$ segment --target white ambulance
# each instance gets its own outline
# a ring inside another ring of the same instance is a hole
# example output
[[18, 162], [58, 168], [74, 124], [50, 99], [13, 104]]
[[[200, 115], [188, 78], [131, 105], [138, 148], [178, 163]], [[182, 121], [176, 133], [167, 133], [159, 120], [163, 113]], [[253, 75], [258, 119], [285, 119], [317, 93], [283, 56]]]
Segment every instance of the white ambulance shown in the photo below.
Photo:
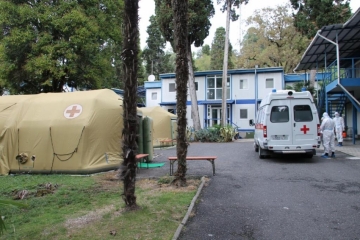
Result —
[[[320, 145], [320, 126], [318, 113], [312, 97], [310, 91], [297, 92], [290, 90], [282, 90], [276, 91], [274, 88], [261, 102], [257, 114], [255, 122], [254, 147], [260, 158], [262, 158], [273, 153], [280, 154], [305, 154], [305, 156], [311, 158], [316, 154], [316, 150]], [[251, 125], [254, 120], [250, 120]]]

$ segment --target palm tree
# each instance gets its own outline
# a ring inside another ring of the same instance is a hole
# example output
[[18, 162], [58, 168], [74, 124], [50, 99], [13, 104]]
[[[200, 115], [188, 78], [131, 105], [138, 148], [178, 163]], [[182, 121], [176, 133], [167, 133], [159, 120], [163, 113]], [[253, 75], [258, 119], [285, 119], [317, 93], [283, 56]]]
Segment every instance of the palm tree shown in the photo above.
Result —
[[188, 54], [187, 23], [188, 1], [180, 0], [173, 0], [174, 22], [174, 31], [176, 59], [176, 84], [177, 88], [176, 92], [177, 106], [177, 132], [178, 130], [177, 139], [177, 151], [178, 167], [173, 184], [177, 186], [186, 186], [186, 172], [187, 168], [186, 165], [187, 145], [188, 146], [186, 134], [186, 128], [187, 124], [186, 113], [187, 85], [189, 77], [188, 72]]
[[121, 167], [121, 175], [124, 186], [123, 199], [127, 207], [131, 209], [137, 209], [135, 190], [135, 184], [137, 164], [136, 158], [137, 148], [136, 137], [137, 139], [137, 88], [138, 54], [139, 50], [138, 43], [139, 38], [138, 23], [139, 16], [138, 15], [138, 0], [125, 0], [124, 25], [124, 34], [123, 51], [121, 54], [123, 61], [124, 85], [123, 110], [123, 121], [124, 127], [122, 133], [123, 139], [122, 148], [124, 160]]

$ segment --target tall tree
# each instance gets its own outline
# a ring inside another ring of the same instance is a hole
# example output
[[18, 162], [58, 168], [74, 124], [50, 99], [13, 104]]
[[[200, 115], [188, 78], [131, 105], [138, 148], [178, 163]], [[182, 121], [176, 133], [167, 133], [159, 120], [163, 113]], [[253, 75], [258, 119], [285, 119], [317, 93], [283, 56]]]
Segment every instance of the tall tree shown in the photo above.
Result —
[[127, 207], [134, 210], [137, 206], [135, 192], [135, 184], [137, 164], [135, 157], [137, 153], [137, 145], [136, 141], [137, 137], [137, 83], [138, 57], [138, 43], [139, 39], [138, 20], [138, 0], [125, 0], [124, 29], [124, 36], [122, 56], [123, 61], [124, 85], [123, 108], [123, 120], [124, 126], [122, 134], [123, 139], [122, 146], [124, 160], [121, 167], [121, 176], [123, 180], [124, 187], [123, 198]]
[[327, 25], [342, 23], [346, 22], [351, 15], [350, 0], [321, 0], [323, 1], [315, 0], [290, 0], [293, 9], [298, 10], [293, 14], [294, 18], [294, 25], [299, 32], [303, 35], [310, 39], [313, 38], [318, 30]]
[[[122, 36], [121, 27], [122, 22], [121, 17], [123, 9], [123, 0], [77, 1], [16, 1], [0, 0], [0, 26], [2, 26], [2, 33], [0, 37], [0, 46], [4, 51], [0, 56], [0, 78], [7, 83], [7, 87], [14, 93], [62, 92], [64, 83], [71, 82], [79, 87], [89, 89], [99, 88], [103, 79], [114, 79], [115, 72], [112, 61], [119, 55], [113, 55], [121, 50], [118, 46], [121, 45]], [[107, 50], [113, 48], [112, 52]]]
[[226, 127], [227, 123], [227, 105], [226, 101], [227, 97], [226, 90], [227, 77], [228, 61], [229, 40], [230, 24], [230, 20], [235, 21], [237, 20], [239, 16], [237, 15], [235, 10], [237, 6], [238, 9], [240, 5], [240, 4], [245, 3], [245, 4], [249, 1], [247, 0], [217, 0], [217, 4], [223, 3], [222, 9], [221, 7], [222, 12], [226, 11], [227, 12], [226, 17], [226, 33], [225, 44], [223, 62], [222, 88], [222, 108], [221, 125]]
[[[211, 58], [210, 63], [210, 70], [219, 70], [223, 68], [223, 59], [225, 46], [226, 32], [225, 28], [224, 27], [220, 27], [216, 29], [214, 37], [211, 46], [210, 54]], [[231, 69], [235, 66], [234, 65], [231, 59], [232, 55], [232, 46], [229, 42], [228, 53], [227, 69]]]
[[[209, 19], [215, 14], [214, 8], [211, 0], [188, 0], [188, 12], [187, 16], [188, 20], [188, 33], [187, 31], [188, 48], [189, 80], [189, 85], [192, 108], [191, 107], [194, 127], [195, 131], [201, 129], [195, 85], [194, 72], [192, 61], [191, 45], [193, 44], [197, 47], [202, 46], [206, 37], [208, 36], [211, 24]], [[172, 19], [173, 19], [172, 4], [172, 0], [155, 0], [155, 9], [157, 20], [163, 35], [167, 41], [169, 41], [174, 50], [174, 27]]]
[[285, 72], [288, 73], [292, 72], [301, 58], [309, 43], [308, 39], [297, 32], [294, 26], [289, 4], [284, 5], [279, 5], [275, 7], [270, 7], [256, 10], [252, 16], [247, 19], [247, 25], [251, 26], [248, 30], [244, 38], [243, 43], [242, 53], [239, 57], [237, 66], [248, 67], [254, 68], [257, 64], [260, 67], [283, 67]]
[[174, 72], [174, 64], [171, 63], [170, 60], [171, 53], [165, 53], [166, 41], [162, 35], [156, 20], [156, 17], [152, 15], [150, 18], [150, 24], [147, 29], [148, 37], [147, 41], [146, 39], [147, 47], [143, 51], [142, 56], [145, 61], [146, 65], [146, 71], [147, 75], [155, 75], [156, 79], [159, 79], [159, 74], [162, 73]]
[[[307, 0], [290, 0], [292, 6], [297, 12], [293, 14], [294, 18], [294, 26], [301, 34], [309, 39], [311, 39], [315, 36], [316, 32], [324, 26], [334, 24], [343, 23], [347, 21], [351, 15], [350, 0], [329, 0], [325, 1]], [[314, 70], [310, 70], [310, 80], [313, 85], [315, 81], [316, 70], [312, 69]]]
[[172, 0], [172, 5], [174, 20], [173, 22], [174, 26], [174, 39], [173, 43], [175, 47], [176, 57], [176, 82], [177, 116], [177, 134], [177, 150], [178, 168], [175, 174], [174, 184], [178, 186], [186, 186], [186, 172], [187, 168], [186, 166], [187, 146], [188, 146], [186, 134], [187, 119], [186, 116], [187, 84], [189, 76], [188, 53], [189, 49], [188, 42], [188, 26], [187, 22], [188, 20], [187, 16], [188, 12], [188, 0]]

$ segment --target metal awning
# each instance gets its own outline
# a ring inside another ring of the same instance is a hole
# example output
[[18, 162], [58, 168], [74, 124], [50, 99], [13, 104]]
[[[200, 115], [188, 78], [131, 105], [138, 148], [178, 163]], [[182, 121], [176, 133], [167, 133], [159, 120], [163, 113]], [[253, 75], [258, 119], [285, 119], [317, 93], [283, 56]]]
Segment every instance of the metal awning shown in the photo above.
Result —
[[[336, 44], [335, 45], [321, 37], [322, 36], [334, 42], [339, 44], [339, 49], [340, 59], [358, 57], [360, 56], [360, 7], [346, 23], [326, 26], [322, 27], [318, 32], [303, 55], [299, 63], [293, 71], [308, 70], [322, 68], [326, 65], [328, 65], [337, 60]], [[349, 61], [340, 62], [341, 67], [347, 67], [352, 63]]]

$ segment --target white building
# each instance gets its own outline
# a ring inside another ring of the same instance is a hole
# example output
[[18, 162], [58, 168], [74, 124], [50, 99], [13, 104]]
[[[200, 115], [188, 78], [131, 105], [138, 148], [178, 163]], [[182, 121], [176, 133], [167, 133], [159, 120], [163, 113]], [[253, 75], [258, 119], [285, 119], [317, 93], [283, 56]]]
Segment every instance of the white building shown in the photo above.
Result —
[[[256, 113], [256, 103], [260, 103], [263, 97], [274, 89], [284, 89], [285, 85], [283, 68], [257, 68], [253, 69], [248, 69], [228, 70], [227, 87], [227, 111], [228, 123], [238, 128], [239, 131], [248, 132], [253, 132], [255, 127], [249, 124], [249, 119], [255, 119]], [[222, 89], [222, 71], [216, 70], [210, 71], [194, 72], [199, 114], [202, 128], [210, 127], [220, 123], [221, 113]], [[175, 74], [171, 73], [168, 74], [160, 74], [160, 81], [145, 82], [146, 96], [146, 106], [150, 106], [159, 105], [171, 112], [176, 114], [176, 97]], [[191, 100], [188, 93], [187, 110], [188, 126], [193, 126], [191, 115]]]

